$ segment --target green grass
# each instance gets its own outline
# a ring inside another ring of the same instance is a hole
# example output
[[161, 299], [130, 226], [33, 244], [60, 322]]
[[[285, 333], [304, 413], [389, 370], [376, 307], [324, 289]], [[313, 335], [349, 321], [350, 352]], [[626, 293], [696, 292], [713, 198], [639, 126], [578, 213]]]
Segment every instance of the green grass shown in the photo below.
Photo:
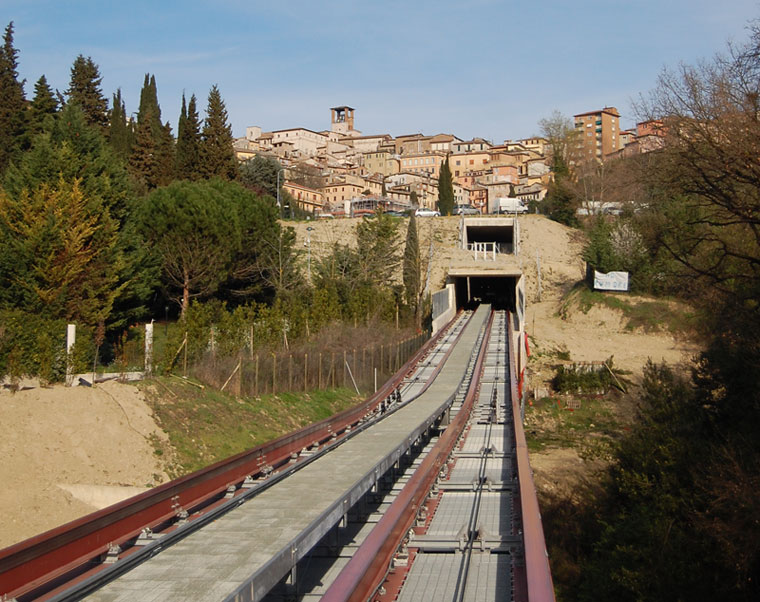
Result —
[[322, 390], [305, 393], [285, 393], [250, 399], [239, 399], [209, 388], [201, 388], [175, 378], [163, 377], [146, 381], [140, 385], [151, 405], [160, 425], [169, 436], [170, 450], [154, 440], [155, 454], [172, 459], [166, 470], [172, 478], [191, 472], [317, 421], [358, 403], [355, 393], [347, 389]]
[[576, 448], [582, 456], [590, 456], [603, 453], [609, 446], [609, 442], [619, 434], [621, 426], [611, 407], [611, 402], [604, 399], [581, 398], [581, 408], [572, 410], [566, 408], [563, 402], [555, 398], [548, 397], [534, 402], [532, 406], [526, 407], [525, 420], [525, 430], [528, 447], [531, 452], [538, 452], [548, 448]]
[[646, 332], [652, 332], [664, 330], [674, 333], [689, 333], [696, 328], [697, 317], [695, 312], [683, 304], [674, 302], [668, 299], [632, 300], [626, 297], [625, 293], [609, 293], [591, 290], [584, 282], [578, 282], [564, 298], [559, 311], [560, 317], [565, 317], [576, 307], [585, 314], [594, 306], [600, 306], [620, 311], [627, 318], [626, 329], [631, 330], [642, 329]]

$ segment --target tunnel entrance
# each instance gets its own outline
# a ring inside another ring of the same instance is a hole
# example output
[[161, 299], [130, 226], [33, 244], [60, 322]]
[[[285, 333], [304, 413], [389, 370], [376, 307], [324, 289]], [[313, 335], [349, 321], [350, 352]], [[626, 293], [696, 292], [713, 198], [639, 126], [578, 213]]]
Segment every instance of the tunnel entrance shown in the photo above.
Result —
[[515, 312], [517, 307], [517, 287], [520, 275], [489, 275], [473, 274], [471, 275], [459, 275], [450, 277], [455, 286], [456, 304], [458, 309], [462, 308], [470, 309], [481, 303], [491, 303], [495, 309]]
[[478, 250], [494, 252], [498, 254], [511, 254], [515, 252], [515, 243], [518, 238], [517, 222], [512, 218], [466, 218], [463, 223], [462, 238], [462, 248], [472, 251]]

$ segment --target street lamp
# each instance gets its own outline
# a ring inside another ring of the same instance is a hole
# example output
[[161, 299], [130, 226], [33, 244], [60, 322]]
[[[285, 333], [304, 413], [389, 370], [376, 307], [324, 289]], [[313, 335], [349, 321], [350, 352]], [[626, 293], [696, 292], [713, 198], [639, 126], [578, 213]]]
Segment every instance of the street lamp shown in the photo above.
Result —
[[284, 172], [284, 167], [277, 170], [277, 177], [276, 202], [280, 219], [282, 219], [282, 210], [280, 196], [280, 173]]

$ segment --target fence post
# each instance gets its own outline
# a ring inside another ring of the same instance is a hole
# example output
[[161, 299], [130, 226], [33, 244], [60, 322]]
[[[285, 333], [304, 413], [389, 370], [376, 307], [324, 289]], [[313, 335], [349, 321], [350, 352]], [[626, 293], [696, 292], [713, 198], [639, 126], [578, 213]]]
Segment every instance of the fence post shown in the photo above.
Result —
[[347, 353], [345, 349], [344, 348], [343, 355], [343, 381], [342, 385], [345, 389], [346, 386], [347, 358]]
[[288, 375], [288, 391], [292, 391], [292, 363], [293, 363], [292, 359], [292, 354], [289, 354]]
[[255, 369], [254, 388], [255, 388], [254, 392], [254, 396], [259, 396], [259, 356], [260, 355], [256, 354], [255, 359]]
[[305, 391], [309, 389], [308, 384], [308, 353], [305, 353], [304, 360], [304, 375], [303, 379], [304, 387], [303, 386], [304, 390]]
[[335, 380], [334, 359], [334, 352], [331, 352], [330, 370], [331, 384], [332, 388], [335, 388]]
[[243, 365], [244, 365], [242, 352], [239, 356], [238, 367], [238, 376], [236, 384], [236, 395], [238, 398], [241, 397], [242, 383]]
[[276, 392], [276, 383], [277, 365], [277, 361], [276, 354], [272, 353], [273, 358], [272, 363], [272, 394], [274, 395]]
[[66, 386], [71, 386], [73, 381], [73, 365], [71, 356], [76, 339], [76, 324], [67, 324], [66, 347], [67, 352], [66, 369]]
[[[153, 352], [153, 334], [154, 326], [152, 321], [145, 324], [144, 367], [145, 376], [147, 377], [152, 375]], [[94, 382], [94, 375], [93, 377], [93, 384]]]
[[189, 343], [188, 338], [188, 334], [186, 331], [184, 342], [184, 348], [183, 371], [183, 376], [187, 378], [187, 352]]
[[322, 354], [320, 351], [318, 359], [318, 389], [321, 390], [322, 388]]
[[380, 354], [379, 365], [381, 373], [384, 371], [384, 345], [381, 344], [380, 350]]

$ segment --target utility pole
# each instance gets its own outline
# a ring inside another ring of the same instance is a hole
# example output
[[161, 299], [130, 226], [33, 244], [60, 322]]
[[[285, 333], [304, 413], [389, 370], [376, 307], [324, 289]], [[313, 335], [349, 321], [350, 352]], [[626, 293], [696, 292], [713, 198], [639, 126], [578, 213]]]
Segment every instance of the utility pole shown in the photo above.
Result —
[[310, 285], [311, 283], [311, 258], [310, 237], [312, 230], [313, 232], [313, 227], [309, 226], [306, 228], [307, 232], [307, 259], [308, 279]]

